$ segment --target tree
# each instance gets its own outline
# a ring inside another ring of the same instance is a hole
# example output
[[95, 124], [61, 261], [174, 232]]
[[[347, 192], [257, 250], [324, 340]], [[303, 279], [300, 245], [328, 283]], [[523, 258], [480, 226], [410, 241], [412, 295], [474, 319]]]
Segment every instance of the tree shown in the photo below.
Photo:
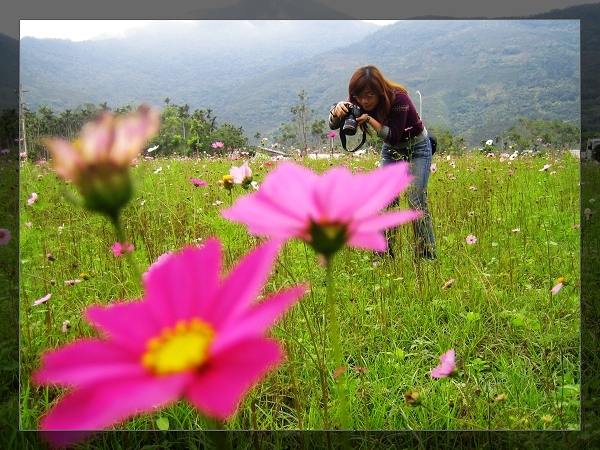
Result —
[[309, 109], [306, 103], [309, 98], [306, 91], [303, 88], [298, 95], [300, 102], [291, 108], [292, 120], [296, 125], [301, 146], [301, 154], [305, 154], [308, 146], [307, 139], [308, 141], [309, 123], [310, 118], [314, 112], [314, 109]]

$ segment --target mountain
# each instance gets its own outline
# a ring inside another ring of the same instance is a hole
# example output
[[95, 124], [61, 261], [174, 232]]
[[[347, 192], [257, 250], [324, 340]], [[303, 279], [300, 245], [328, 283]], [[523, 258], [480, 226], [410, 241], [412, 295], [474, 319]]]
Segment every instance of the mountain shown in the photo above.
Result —
[[[22, 38], [21, 43], [21, 81], [26, 91], [26, 106], [33, 111], [43, 104], [58, 112], [88, 103], [99, 104], [106, 101], [113, 108], [144, 101], [162, 108], [166, 96], [175, 104], [187, 104], [192, 108], [211, 108], [219, 121], [243, 127], [247, 135], [274, 133], [282, 122], [290, 122], [290, 109], [298, 100], [298, 92], [306, 90], [316, 118], [325, 116], [329, 104], [346, 97], [348, 78], [358, 66], [371, 63], [378, 65], [387, 77], [405, 85], [416, 103], [421, 92], [424, 119], [431, 126], [442, 126], [475, 144], [508, 127], [517, 117], [559, 119], [580, 124], [579, 25], [577, 21], [527, 20], [447, 20], [403, 21], [384, 27], [358, 21], [223, 20], [192, 23], [158, 22], [123, 39], [76, 42], [52, 39]], [[262, 1], [282, 9], [288, 2]]]
[[18, 92], [19, 78], [19, 41], [0, 32], [0, 61], [3, 61], [0, 65], [0, 110], [8, 108], [14, 108], [18, 111], [18, 96], [14, 91]]

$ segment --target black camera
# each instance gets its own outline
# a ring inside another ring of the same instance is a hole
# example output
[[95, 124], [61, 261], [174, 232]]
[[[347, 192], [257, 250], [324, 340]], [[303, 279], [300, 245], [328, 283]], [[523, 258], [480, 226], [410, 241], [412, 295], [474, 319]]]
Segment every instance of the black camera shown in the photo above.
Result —
[[360, 106], [347, 102], [344, 104], [348, 110], [348, 113], [343, 122], [341, 129], [346, 135], [352, 136], [356, 134], [357, 130], [357, 125], [356, 118], [360, 117], [363, 114], [361, 110]]

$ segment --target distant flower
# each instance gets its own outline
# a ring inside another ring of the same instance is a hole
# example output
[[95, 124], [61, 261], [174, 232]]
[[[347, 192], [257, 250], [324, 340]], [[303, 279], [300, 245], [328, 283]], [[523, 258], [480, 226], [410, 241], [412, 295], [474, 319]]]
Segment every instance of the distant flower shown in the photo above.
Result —
[[25, 224], [28, 228], [32, 226], [34, 224], [31, 222], [25, 222]]
[[217, 206], [222, 204], [225, 202], [218, 200], [217, 200], [211, 204], [214, 206]]
[[473, 244], [477, 242], [477, 240], [476, 236], [472, 235], [468, 235], [466, 239], [467, 244]]
[[27, 152], [21, 152], [20, 154], [20, 158], [25, 159], [27, 158]]
[[557, 283], [551, 290], [551, 292], [553, 295], [559, 292], [565, 284], [566, 282], [565, 278], [561, 277], [559, 279], [558, 277]]
[[75, 279], [71, 280], [65, 280], [64, 283], [68, 285], [73, 285], [81, 282], [83, 280], [78, 279]]
[[238, 198], [232, 207], [221, 212], [225, 218], [246, 224], [250, 233], [280, 239], [298, 238], [311, 245], [316, 252], [327, 259], [345, 245], [377, 251], [386, 250], [387, 242], [382, 231], [410, 221], [420, 216], [422, 212], [409, 210], [380, 213], [383, 209], [405, 189], [409, 186], [413, 179], [409, 172], [409, 164], [402, 162], [386, 166], [368, 173], [354, 174], [346, 167], [335, 167], [322, 174], [318, 174], [305, 167], [284, 161], [273, 171], [268, 174], [259, 191]]
[[215, 148], [215, 149], [224, 147], [224, 144], [221, 142], [218, 141], [211, 144], [212, 149], [213, 148]]
[[10, 150], [5, 148], [5, 149], [0, 150], [1, 155], [2, 154], [6, 154], [9, 153]]
[[30, 197], [27, 201], [28, 206], [29, 205], [32, 205], [36, 202], [38, 198], [38, 194], [34, 192], [33, 192]]
[[254, 181], [253, 180], [250, 184], [254, 190], [258, 190], [259, 189], [259, 185], [258, 182]]
[[589, 201], [590, 203], [594, 203], [595, 202], [595, 198], [590, 198]]
[[453, 283], [454, 285], [455, 279], [449, 279], [442, 287], [442, 289], [446, 289], [452, 286]]
[[490, 146], [493, 145], [493, 140], [491, 139], [486, 141], [486, 146]]
[[555, 171], [553, 171], [549, 173], [551, 174], [549, 175], [554, 175], [558, 172]]
[[83, 206], [90, 210], [103, 213], [115, 218], [120, 210], [131, 198], [133, 191], [132, 181], [129, 173], [132, 159], [140, 153], [145, 143], [158, 132], [161, 124], [160, 113], [143, 105], [135, 112], [123, 115], [114, 115], [105, 111], [95, 120], [86, 124], [81, 130], [79, 139], [70, 142], [60, 138], [44, 139], [43, 143], [47, 145], [52, 155], [53, 168], [59, 176], [77, 185], [83, 197]]
[[437, 165], [436, 163], [432, 163], [430, 166], [430, 172], [432, 172], [432, 173], [437, 171]]
[[147, 160], [154, 160], [154, 158], [150, 156], [144, 156], [144, 159]]
[[413, 389], [410, 391], [405, 393], [404, 396], [405, 401], [408, 405], [415, 406], [419, 405], [421, 401], [420, 398], [420, 394], [417, 390]]
[[[71, 388], [40, 421], [40, 430], [98, 430], [110, 427], [140, 413], [150, 413], [182, 399], [188, 400], [192, 406], [205, 415], [220, 420], [228, 419], [235, 411], [246, 392], [285, 358], [279, 344], [267, 335], [270, 328], [306, 291], [306, 286], [301, 285], [281, 290], [276, 294], [257, 302], [279, 250], [278, 243], [266, 243], [256, 248], [243, 258], [225, 278], [222, 273], [222, 248], [219, 240], [211, 239], [202, 248], [188, 247], [166, 259], [144, 281], [145, 298], [103, 306], [90, 306], [85, 311], [85, 319], [103, 335], [98, 338], [82, 338], [55, 350], [46, 351], [42, 356], [41, 368], [32, 375], [33, 384]], [[62, 434], [47, 436], [55, 444], [66, 445], [82, 436]]]
[[53, 254], [51, 253], [47, 253], [46, 255], [46, 259], [48, 259], [50, 261], [55, 261], [55, 258]]
[[469, 189], [474, 191], [478, 189], [474, 186], [470, 186]]
[[232, 175], [228, 174], [221, 177], [223, 178], [216, 183], [230, 191], [232, 190], [235, 184], [234, 185], [234, 180]]
[[326, 135], [327, 138], [332, 139], [336, 137], [337, 135], [338, 137], [338, 133], [334, 131], [335, 132], [332, 132]]
[[514, 174], [514, 170], [510, 169], [508, 171], [509, 175], [513, 175]]
[[11, 234], [10, 230], [2, 228], [0, 228], [0, 245], [7, 245], [11, 239]]
[[151, 147], [146, 150], [148, 153], [152, 152], [158, 149], [159, 147], [159, 145], [154, 145], [156, 146]]
[[235, 184], [240, 184], [243, 188], [247, 189], [250, 185], [252, 181], [252, 171], [247, 162], [245, 162], [239, 167], [234, 166], [230, 168], [230, 174]]
[[541, 169], [538, 170], [540, 171], [546, 171], [553, 165], [549, 164], [545, 164]]
[[596, 213], [596, 211], [593, 211], [589, 208], [585, 208], [584, 213], [586, 217], [586, 219], [589, 219], [591, 216], [592, 215]]
[[333, 374], [333, 378], [336, 378], [341, 374], [345, 372], [345, 366], [340, 366], [340, 367], [334, 370]]
[[578, 229], [580, 226], [579, 224], [575, 224], [570, 228], [574, 229]]
[[163, 170], [162, 166], [158, 167], [157, 169], [155, 169], [153, 173], [156, 174], [157, 174]]
[[208, 183], [205, 181], [200, 180], [196, 178], [189, 178], [189, 180], [194, 186], [199, 187], [204, 186], [208, 186]]
[[61, 331], [63, 332], [61, 333], [66, 333], [70, 327], [70, 321], [68, 320], [64, 320], [66, 321], [63, 321]]
[[514, 229], [510, 230], [514, 233], [520, 232], [520, 228], [516, 228]]
[[367, 372], [367, 368], [359, 366], [356, 366], [356, 365], [352, 367], [353, 369], [358, 371], [362, 373], [366, 373]]
[[50, 293], [48, 293], [48, 294], [41, 298], [35, 301], [34, 301], [32, 306], [37, 306], [46, 302], [51, 298], [52, 294]]
[[441, 365], [439, 365], [431, 371], [431, 376], [434, 378], [441, 378], [449, 376], [454, 372], [455, 368], [455, 353], [454, 349], [450, 349], [445, 353], [440, 356]]
[[516, 152], [512, 154], [511, 154], [509, 158], [510, 161], [512, 161], [518, 157], [518, 153]]
[[111, 249], [114, 255], [120, 257], [124, 256], [126, 254], [131, 253], [134, 249], [134, 245], [127, 242], [122, 243], [118, 242], [117, 242], [111, 246]]

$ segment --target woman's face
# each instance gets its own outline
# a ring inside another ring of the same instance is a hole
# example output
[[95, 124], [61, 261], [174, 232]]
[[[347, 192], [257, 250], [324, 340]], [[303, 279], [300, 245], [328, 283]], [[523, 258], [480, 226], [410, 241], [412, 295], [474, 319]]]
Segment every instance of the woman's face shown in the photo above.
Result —
[[374, 109], [377, 105], [379, 101], [379, 95], [368, 88], [359, 94], [353, 96], [354, 100], [366, 111], [370, 111]]

